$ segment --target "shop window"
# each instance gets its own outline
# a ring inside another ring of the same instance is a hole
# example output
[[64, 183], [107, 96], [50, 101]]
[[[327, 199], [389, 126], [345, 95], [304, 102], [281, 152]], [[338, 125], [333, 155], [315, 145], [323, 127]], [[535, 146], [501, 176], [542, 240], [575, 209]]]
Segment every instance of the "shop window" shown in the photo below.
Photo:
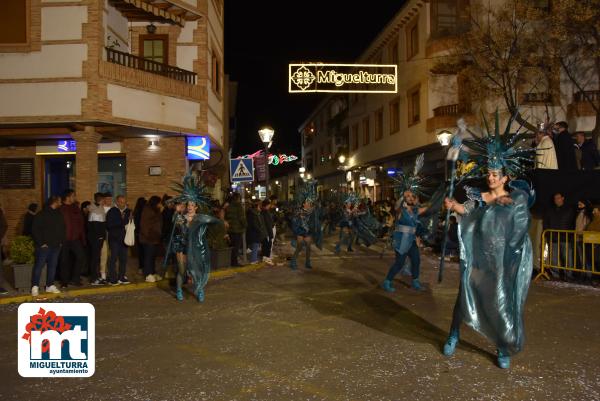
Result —
[[407, 95], [408, 101], [408, 106], [409, 126], [416, 124], [420, 121], [420, 85], [409, 91]]
[[98, 179], [97, 188], [98, 192], [108, 192], [114, 195], [113, 197], [120, 195], [126, 196], [127, 192], [126, 181], [126, 159], [122, 155], [117, 157], [100, 157], [98, 160]]
[[400, 127], [400, 117], [399, 100], [395, 100], [390, 103], [389, 107], [390, 125], [390, 134], [393, 134], [399, 131]]
[[359, 145], [359, 128], [358, 124], [356, 124], [352, 126], [352, 150], [354, 150], [358, 149]]
[[156, 62], [162, 64], [168, 64], [168, 35], [140, 35], [140, 43], [141, 55], [144, 59]]
[[416, 18], [415, 22], [407, 27], [406, 32], [406, 36], [407, 60], [409, 60], [418, 54], [419, 48], [418, 25]]
[[21, 189], [34, 188], [34, 158], [6, 158], [4, 159], [0, 159], [0, 189]]
[[370, 126], [369, 117], [365, 117], [363, 120], [362, 124], [363, 134], [363, 146], [369, 145], [370, 141]]

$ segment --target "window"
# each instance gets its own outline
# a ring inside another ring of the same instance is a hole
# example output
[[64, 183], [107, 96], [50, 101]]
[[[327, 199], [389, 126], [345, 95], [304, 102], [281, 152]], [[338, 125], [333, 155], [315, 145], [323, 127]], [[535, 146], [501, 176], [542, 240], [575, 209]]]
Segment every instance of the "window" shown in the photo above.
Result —
[[4, 159], [0, 159], [0, 188], [5, 189], [17, 189], [34, 188], [34, 158], [6, 158]]
[[363, 132], [363, 146], [365, 146], [369, 144], [370, 140], [370, 132], [369, 117], [365, 117], [363, 120], [362, 124]]
[[212, 53], [212, 86], [213, 90], [217, 95], [221, 96], [221, 62], [219, 57], [214, 50]]
[[391, 64], [398, 64], [399, 62], [399, 56], [398, 39], [394, 39], [392, 43], [388, 49], [389, 55], [388, 59], [389, 59]]
[[418, 22], [415, 20], [414, 24], [408, 26], [406, 30], [407, 46], [407, 60], [413, 57], [418, 54], [419, 49], [418, 26]]
[[450, 35], [454, 35], [468, 30], [469, 24], [468, 12], [469, 0], [436, 0], [431, 2], [431, 29], [433, 37], [444, 37]]
[[390, 123], [390, 134], [393, 134], [399, 131], [400, 127], [400, 119], [399, 100], [395, 100], [390, 103], [389, 109]]
[[19, 44], [26, 45], [28, 42], [28, 19], [29, 5], [27, 1], [21, 0], [2, 0], [2, 11], [0, 14], [0, 45], [9, 45]]
[[383, 109], [379, 109], [379, 110], [375, 112], [375, 141], [381, 140], [383, 137], [383, 124], [384, 118], [383, 114]]
[[168, 64], [168, 35], [140, 35], [140, 43], [141, 55], [144, 59], [153, 61], [159, 63], [164, 64]]
[[358, 149], [359, 143], [359, 128], [358, 124], [356, 124], [352, 126], [352, 150], [354, 150]]
[[409, 126], [416, 124], [420, 121], [420, 85], [409, 91], [407, 95], [408, 101], [408, 110]]

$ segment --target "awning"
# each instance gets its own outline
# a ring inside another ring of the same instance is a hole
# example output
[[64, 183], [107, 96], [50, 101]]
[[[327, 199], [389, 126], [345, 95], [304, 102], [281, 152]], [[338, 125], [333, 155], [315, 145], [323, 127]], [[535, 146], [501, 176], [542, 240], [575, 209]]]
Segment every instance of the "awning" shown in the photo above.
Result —
[[174, 23], [181, 26], [185, 26], [185, 21], [193, 21], [201, 18], [200, 14], [185, 7], [166, 0], [109, 0], [109, 3], [115, 7], [118, 11], [130, 21], [150, 22], [154, 21], [166, 23]]

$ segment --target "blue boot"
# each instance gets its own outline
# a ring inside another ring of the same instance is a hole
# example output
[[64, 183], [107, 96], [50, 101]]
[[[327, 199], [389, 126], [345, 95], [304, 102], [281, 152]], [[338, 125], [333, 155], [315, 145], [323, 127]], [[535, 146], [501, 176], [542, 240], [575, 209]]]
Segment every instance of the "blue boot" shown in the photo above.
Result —
[[341, 250], [340, 248], [340, 244], [338, 244], [340, 243], [336, 244], [335, 249], [334, 251], [335, 255], [339, 255]]
[[290, 261], [290, 267], [292, 270], [296, 270], [297, 268], [297, 263], [296, 259], [292, 258]]
[[457, 334], [450, 334], [443, 348], [443, 354], [446, 356], [451, 356], [454, 354], [456, 346], [459, 340], [459, 338]]
[[395, 288], [393, 287], [392, 282], [391, 280], [385, 280], [382, 284], [382, 288], [387, 292], [391, 292], [389, 293], [395, 292]]
[[310, 262], [308, 260], [305, 264], [305, 268], [308, 269], [312, 269], [312, 266]]
[[498, 359], [497, 357], [498, 366], [503, 369], [508, 369], [510, 366], [510, 356], [505, 354], [499, 350], [498, 351]]
[[203, 291], [203, 289], [199, 289], [197, 295], [198, 302], [203, 303], [205, 299], [204, 289]]
[[183, 293], [182, 288], [177, 288], [176, 293], [176, 299], [179, 301], [183, 301], [184, 297], [183, 298]]
[[412, 288], [417, 291], [421, 291], [422, 289], [419, 279], [413, 279], [412, 282]]

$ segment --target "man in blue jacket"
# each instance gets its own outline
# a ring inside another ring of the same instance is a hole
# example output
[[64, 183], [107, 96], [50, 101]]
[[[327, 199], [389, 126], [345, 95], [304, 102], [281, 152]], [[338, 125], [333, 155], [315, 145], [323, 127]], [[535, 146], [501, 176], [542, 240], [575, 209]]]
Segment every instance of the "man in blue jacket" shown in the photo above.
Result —
[[[116, 205], [109, 210], [106, 215], [106, 224], [108, 235], [108, 243], [110, 252], [109, 265], [109, 274], [108, 276], [110, 285], [128, 284], [130, 283], [126, 276], [127, 258], [128, 249], [124, 242], [125, 236], [126, 228], [131, 216], [131, 212], [127, 205], [126, 198], [120, 194], [116, 199]], [[119, 264], [119, 270], [117, 276], [116, 264], [118, 258]]]

